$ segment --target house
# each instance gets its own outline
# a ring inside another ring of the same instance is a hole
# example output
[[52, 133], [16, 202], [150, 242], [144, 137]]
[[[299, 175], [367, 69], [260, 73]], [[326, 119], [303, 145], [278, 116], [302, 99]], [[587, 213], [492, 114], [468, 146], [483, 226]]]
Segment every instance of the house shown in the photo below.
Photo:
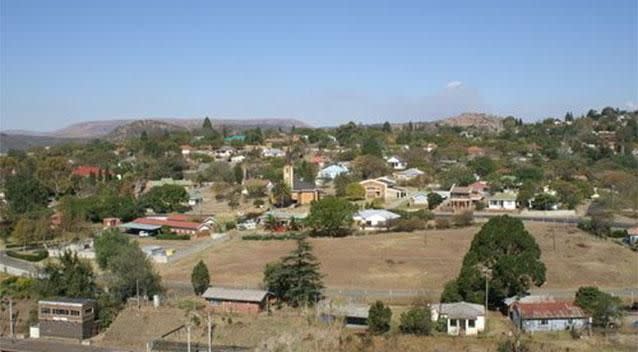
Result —
[[428, 207], [429, 204], [428, 201], [427, 193], [421, 192], [419, 192], [414, 194], [409, 197], [409, 203], [407, 203], [411, 206], [415, 206]]
[[633, 246], [634, 245], [638, 243], [638, 226], [636, 227], [635, 227], [627, 229], [627, 235], [625, 240], [628, 244]]
[[336, 165], [331, 165], [322, 169], [318, 172], [317, 179], [330, 180], [334, 180], [338, 175], [347, 173], [349, 172], [348, 168], [345, 167], [341, 165], [338, 165], [334, 164]]
[[272, 295], [268, 292], [263, 290], [247, 289], [237, 289], [217, 287], [209, 287], [201, 296], [208, 302], [209, 307], [213, 312], [224, 313], [258, 313], [269, 309], [269, 297]]
[[406, 168], [407, 166], [407, 164], [399, 159], [398, 157], [394, 156], [391, 157], [386, 160], [386, 161], [391, 168], [395, 170], [402, 170]]
[[520, 330], [528, 332], [557, 331], [568, 330], [573, 328], [580, 329], [587, 327], [591, 322], [591, 317], [587, 314], [579, 307], [572, 303], [568, 302], [557, 302], [534, 302], [530, 303], [516, 302], [511, 305], [509, 311], [510, 318]]
[[247, 158], [243, 155], [235, 155], [230, 158], [230, 162], [233, 163], [240, 163], [242, 162]]
[[263, 148], [262, 151], [262, 157], [266, 158], [273, 157], [285, 157], [285, 153], [283, 150], [276, 148]]
[[185, 157], [189, 157], [192, 151], [193, 151], [193, 147], [189, 145], [181, 145], [180, 147], [182, 155]]
[[516, 206], [518, 194], [514, 192], [498, 192], [488, 197], [487, 196], [488, 204], [488, 210], [516, 210]]
[[468, 187], [471, 187], [473, 191], [482, 195], [486, 195], [487, 194], [489, 189], [489, 185], [487, 181], [481, 181], [479, 180], [469, 185]]
[[259, 222], [262, 223], [266, 222], [268, 218], [273, 218], [275, 222], [274, 231], [284, 231], [285, 229], [290, 223], [293, 220], [298, 223], [302, 223], [307, 217], [308, 213], [293, 213], [278, 209], [265, 212], [259, 219]]
[[470, 186], [464, 187], [453, 185], [450, 191], [450, 197], [443, 203], [444, 207], [456, 212], [457, 211], [473, 210], [476, 204], [484, 198], [480, 192], [476, 191]]
[[97, 304], [95, 300], [82, 298], [53, 298], [38, 301], [38, 324], [39, 336], [46, 337], [76, 339], [81, 340], [89, 338], [97, 334], [97, 325], [95, 320]]
[[370, 179], [359, 182], [365, 188], [365, 199], [368, 200], [378, 199], [389, 200], [404, 199], [407, 195], [407, 190], [401, 187], [397, 186], [395, 182], [388, 178], [383, 177], [375, 179]]
[[319, 313], [319, 319], [323, 322], [331, 324], [340, 319], [342, 320], [345, 327], [348, 328], [355, 328], [364, 329], [368, 328], [369, 305], [351, 303], [343, 304], [336, 304], [328, 300], [323, 300], [316, 306]]
[[103, 224], [104, 228], [111, 228], [119, 226], [121, 223], [121, 218], [111, 217], [109, 218], [104, 218], [103, 220]]
[[316, 186], [314, 182], [309, 182], [300, 178], [296, 178], [294, 175], [294, 167], [290, 164], [286, 164], [283, 169], [283, 181], [289, 186], [291, 193], [291, 200], [296, 203], [302, 205], [310, 204], [312, 202], [320, 199], [321, 191]]
[[188, 193], [189, 198], [188, 203], [188, 205], [192, 207], [201, 204], [203, 201], [203, 197], [200, 191], [195, 189], [196, 190], [190, 190]]
[[389, 225], [392, 220], [399, 219], [401, 216], [390, 211], [383, 209], [366, 209], [358, 211], [353, 217], [353, 220], [360, 225], [362, 229], [369, 230], [385, 227]]
[[142, 246], [141, 249], [146, 255], [149, 258], [154, 262], [159, 263], [168, 263], [168, 255], [169, 251], [158, 245], [148, 245], [146, 246]]
[[442, 303], [430, 305], [431, 315], [431, 320], [435, 322], [442, 320], [446, 322], [447, 331], [448, 335], [460, 336], [475, 335], [485, 330], [485, 307], [478, 304], [463, 302], [457, 302], [455, 303]]
[[91, 177], [91, 176], [95, 177], [104, 176], [107, 171], [99, 167], [95, 166], [89, 166], [84, 165], [76, 167], [72, 171], [72, 175], [82, 177]]
[[394, 178], [398, 181], [409, 181], [421, 176], [425, 174], [425, 173], [417, 168], [411, 168], [406, 170], [398, 172], [394, 172], [393, 174]]
[[228, 159], [235, 153], [235, 149], [233, 147], [227, 146], [223, 146], [215, 150], [215, 157], [218, 159], [223, 159], [227, 160]]
[[120, 225], [121, 228], [129, 232], [136, 233], [142, 235], [156, 234], [160, 232], [162, 227], [168, 227], [171, 232], [177, 234], [195, 235], [199, 233], [209, 233], [215, 222], [211, 217], [202, 222], [195, 222], [190, 220], [187, 216], [176, 215], [174, 216], [154, 216], [138, 218], [131, 222]]

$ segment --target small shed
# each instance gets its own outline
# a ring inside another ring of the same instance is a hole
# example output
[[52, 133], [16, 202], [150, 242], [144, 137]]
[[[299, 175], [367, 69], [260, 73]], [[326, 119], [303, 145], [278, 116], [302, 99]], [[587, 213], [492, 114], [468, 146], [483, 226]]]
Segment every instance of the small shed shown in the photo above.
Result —
[[330, 301], [323, 301], [318, 304], [319, 319], [324, 322], [328, 323], [332, 323], [341, 318], [345, 327], [350, 328], [355, 328], [364, 329], [368, 328], [369, 307], [368, 305], [352, 303], [336, 304]]
[[215, 312], [244, 313], [258, 313], [269, 309], [269, 299], [271, 295], [268, 291], [252, 289], [241, 289], [217, 287], [209, 287], [201, 296], [208, 301], [210, 309]]
[[445, 320], [448, 335], [460, 336], [471, 335], [476, 335], [485, 330], [485, 307], [478, 304], [463, 302], [457, 302], [453, 303], [430, 304], [432, 322], [433, 321]]
[[572, 303], [568, 302], [543, 302], [529, 303], [515, 302], [510, 307], [510, 311], [509, 316], [516, 326], [523, 331], [529, 332], [560, 331], [572, 329], [581, 329], [587, 327], [591, 322], [591, 317], [587, 314], [579, 307]]

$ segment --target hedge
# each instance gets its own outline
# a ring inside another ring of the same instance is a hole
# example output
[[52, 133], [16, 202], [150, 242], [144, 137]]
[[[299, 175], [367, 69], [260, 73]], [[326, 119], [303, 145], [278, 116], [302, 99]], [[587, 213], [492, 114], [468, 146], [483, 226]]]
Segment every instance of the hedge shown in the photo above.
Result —
[[190, 240], [190, 236], [188, 235], [179, 235], [171, 233], [160, 233], [162, 234], [158, 234], [155, 238], [161, 240]]
[[289, 233], [287, 234], [276, 235], [274, 234], [250, 235], [246, 235], [241, 237], [242, 240], [269, 241], [267, 240], [295, 240], [306, 237], [305, 234], [299, 233]]
[[34, 251], [33, 254], [27, 253], [21, 253], [14, 251], [8, 250], [10, 251], [6, 251], [6, 254], [11, 257], [28, 261], [33, 262], [37, 262], [41, 261], [45, 259], [49, 256], [49, 254], [47, 250], [42, 249], [40, 250]]

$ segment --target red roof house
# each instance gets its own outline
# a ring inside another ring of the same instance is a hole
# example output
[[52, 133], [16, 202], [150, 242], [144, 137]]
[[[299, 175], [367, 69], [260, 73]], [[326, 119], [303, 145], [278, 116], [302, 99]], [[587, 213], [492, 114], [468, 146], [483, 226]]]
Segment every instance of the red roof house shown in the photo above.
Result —
[[73, 168], [72, 174], [77, 176], [84, 177], [88, 177], [92, 175], [97, 176], [101, 174], [104, 174], [104, 170], [98, 167], [94, 166], [89, 166], [84, 165], [76, 167], [74, 170]]

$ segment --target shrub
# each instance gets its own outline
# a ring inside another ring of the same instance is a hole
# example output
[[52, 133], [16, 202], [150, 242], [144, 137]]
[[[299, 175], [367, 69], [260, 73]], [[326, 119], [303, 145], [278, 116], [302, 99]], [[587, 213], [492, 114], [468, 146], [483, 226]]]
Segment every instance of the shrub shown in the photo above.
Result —
[[395, 221], [393, 228], [394, 231], [403, 232], [412, 232], [416, 230], [421, 230], [426, 228], [426, 222], [417, 218], [412, 218], [408, 219], [399, 219]]
[[295, 240], [306, 237], [304, 233], [289, 233], [277, 235], [273, 234], [251, 235], [246, 235], [241, 237], [242, 240], [269, 241], [267, 240]]
[[435, 227], [438, 229], [446, 229], [450, 227], [450, 223], [448, 219], [444, 218], [437, 218], [435, 221]]
[[190, 240], [190, 236], [188, 235], [181, 235], [170, 233], [161, 233], [156, 236], [156, 239], [163, 240]]
[[373, 334], [382, 334], [390, 330], [390, 325], [392, 314], [391, 308], [385, 306], [382, 301], [377, 301], [369, 308], [369, 318], [368, 316], [369, 331]]
[[7, 251], [6, 254], [11, 257], [32, 262], [38, 262], [43, 260], [47, 258], [49, 255], [48, 251], [43, 249], [39, 249], [41, 250], [37, 250], [32, 253], [21, 253], [14, 251]]
[[452, 217], [452, 221], [455, 226], [462, 227], [468, 226], [472, 224], [473, 222], [473, 212], [471, 211], [464, 211], [464, 212], [457, 214], [456, 214]]
[[430, 312], [427, 308], [421, 307], [413, 307], [408, 311], [401, 314], [400, 319], [400, 324], [399, 328], [401, 332], [408, 334], [421, 335], [430, 335], [432, 326], [431, 321]]

